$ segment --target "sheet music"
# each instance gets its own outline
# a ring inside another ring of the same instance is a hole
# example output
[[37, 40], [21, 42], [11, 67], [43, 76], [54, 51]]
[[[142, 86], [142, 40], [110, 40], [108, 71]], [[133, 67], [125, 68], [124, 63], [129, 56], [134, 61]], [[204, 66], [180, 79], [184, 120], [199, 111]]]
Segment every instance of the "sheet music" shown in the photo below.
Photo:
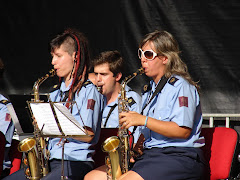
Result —
[[[31, 102], [30, 105], [33, 114], [37, 122], [39, 129], [43, 131], [41, 132], [45, 135], [62, 135], [58, 127], [51, 108], [50, 103], [39, 103]], [[85, 130], [69, 111], [66, 106], [65, 106], [61, 103], [54, 103], [54, 108], [61, 127], [65, 135], [86, 135]]]

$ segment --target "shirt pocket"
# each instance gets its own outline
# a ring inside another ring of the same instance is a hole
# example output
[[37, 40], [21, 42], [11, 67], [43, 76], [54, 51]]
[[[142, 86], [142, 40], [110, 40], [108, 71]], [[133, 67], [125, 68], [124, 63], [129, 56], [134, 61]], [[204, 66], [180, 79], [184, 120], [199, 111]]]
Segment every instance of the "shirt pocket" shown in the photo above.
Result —
[[154, 114], [154, 118], [158, 120], [167, 121], [169, 121], [170, 113], [170, 111], [168, 110], [163, 110], [155, 109]]

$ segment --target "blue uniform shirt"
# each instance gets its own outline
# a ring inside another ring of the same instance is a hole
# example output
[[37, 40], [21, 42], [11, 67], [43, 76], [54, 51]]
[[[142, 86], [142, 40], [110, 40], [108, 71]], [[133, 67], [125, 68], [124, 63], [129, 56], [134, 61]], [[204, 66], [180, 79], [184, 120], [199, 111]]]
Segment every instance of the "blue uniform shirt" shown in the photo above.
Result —
[[[126, 97], [128, 98], [129, 108], [130, 111], [134, 111], [140, 113], [141, 109], [141, 96], [137, 93], [133, 91], [132, 91], [130, 87], [126, 85], [125, 87], [126, 93]], [[119, 126], [119, 119], [118, 106], [116, 106], [110, 115], [106, 124], [106, 128], [118, 128]], [[104, 127], [106, 120], [107, 117], [110, 111], [111, 107], [118, 104], [118, 98], [113, 102], [107, 105], [106, 104], [106, 98], [104, 95], [104, 108], [102, 118], [102, 127]], [[134, 134], [134, 142], [136, 143], [137, 140], [139, 136], [139, 128], [137, 128]], [[132, 133], [133, 127], [130, 127], [129, 129]]]
[[[143, 114], [161, 121], [172, 121], [176, 123], [180, 126], [188, 127], [192, 129], [191, 136], [187, 139], [179, 139], [169, 138], [157, 133], [152, 131], [147, 128], [141, 127], [142, 132], [145, 137], [144, 148], [176, 146], [181, 147], [200, 147], [204, 145], [200, 137], [199, 138], [202, 122], [202, 115], [199, 96], [197, 90], [195, 86], [191, 85], [183, 78], [179, 76], [175, 75], [170, 78], [160, 93], [158, 93], [146, 107], [144, 110]], [[153, 80], [150, 83], [151, 90], [144, 92], [142, 98], [143, 103], [143, 107], [147, 102], [153, 91], [155, 91], [156, 85]]]
[[[79, 93], [75, 93], [73, 100], [77, 103], [73, 106], [72, 113], [76, 120], [83, 126], [91, 127], [95, 135], [93, 139], [90, 143], [79, 141], [71, 138], [67, 138], [69, 142], [64, 145], [64, 159], [72, 161], [93, 161], [92, 156], [94, 150], [90, 150], [90, 146], [91, 146], [97, 143], [99, 138], [101, 126], [101, 115], [103, 104], [102, 100], [99, 93], [94, 85], [88, 80], [82, 87]], [[62, 146], [59, 142], [60, 138], [54, 138], [49, 140], [50, 159], [62, 159]], [[56, 102], [64, 101], [63, 100], [65, 93], [69, 90], [71, 83], [67, 88], [63, 81], [59, 89], [54, 91], [50, 95], [51, 101]], [[85, 124], [83, 125], [82, 120]], [[80, 116], [79, 114], [80, 111]]]
[[8, 155], [9, 149], [11, 145], [13, 135], [15, 128], [13, 123], [11, 119], [11, 117], [6, 105], [9, 103], [10, 103], [4, 96], [0, 94], [0, 130], [5, 136], [6, 141], [5, 150], [5, 158], [3, 164], [3, 169], [7, 168], [11, 168], [11, 161], [9, 159]]
[[0, 94], [0, 131], [5, 135], [6, 141], [6, 145], [8, 148], [11, 144], [12, 139], [14, 130], [14, 126], [9, 112], [6, 105], [9, 103], [10, 103], [4, 96]]

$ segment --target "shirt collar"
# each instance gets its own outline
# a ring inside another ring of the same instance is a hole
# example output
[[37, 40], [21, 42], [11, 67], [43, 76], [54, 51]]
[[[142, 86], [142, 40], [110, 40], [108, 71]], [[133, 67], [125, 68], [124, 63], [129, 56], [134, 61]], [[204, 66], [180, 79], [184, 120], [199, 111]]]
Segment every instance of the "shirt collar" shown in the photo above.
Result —
[[70, 88], [72, 84], [72, 80], [68, 86], [67, 88], [64, 80], [63, 80], [60, 87], [61, 91], [64, 92], [69, 91]]

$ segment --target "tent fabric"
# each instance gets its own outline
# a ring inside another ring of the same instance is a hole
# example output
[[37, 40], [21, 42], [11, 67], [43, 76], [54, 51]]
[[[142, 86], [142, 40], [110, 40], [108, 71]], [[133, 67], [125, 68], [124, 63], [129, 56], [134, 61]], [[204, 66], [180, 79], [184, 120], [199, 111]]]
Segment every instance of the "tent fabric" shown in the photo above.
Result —
[[[231, 0], [227, 1], [221, 0], [207, 0], [197, 1], [183, 0], [179, 1], [173, 0], [128, 0], [114, 1], [110, 0], [98, 1], [89, 0], [87, 1], [52, 1], [42, 0], [40, 1], [21, 1], [17, 2], [11, 1], [0, 1], [0, 21], [1, 25], [0, 32], [0, 58], [5, 62], [5, 71], [3, 79], [0, 85], [2, 91], [8, 94], [30, 94], [35, 81], [51, 69], [51, 57], [49, 51], [49, 42], [56, 34], [61, 32], [68, 27], [74, 27], [85, 33], [89, 40], [92, 53], [92, 57], [94, 57], [103, 51], [112, 50], [116, 50], [120, 51], [126, 62], [124, 74], [128, 75], [134, 72], [141, 66], [140, 61], [137, 56], [138, 45], [145, 34], [157, 30], [166, 30], [173, 34], [179, 43], [181, 51], [181, 56], [188, 66], [189, 71], [195, 81], [199, 81], [201, 88], [202, 111], [206, 113], [240, 113], [240, 62], [239, 58], [240, 54], [240, 38], [239, 34], [240, 30], [240, 1], [236, 0]], [[148, 80], [145, 75], [134, 79], [128, 84], [140, 94], [141, 88]], [[50, 83], [47, 82], [40, 86], [40, 91], [45, 92]]]

